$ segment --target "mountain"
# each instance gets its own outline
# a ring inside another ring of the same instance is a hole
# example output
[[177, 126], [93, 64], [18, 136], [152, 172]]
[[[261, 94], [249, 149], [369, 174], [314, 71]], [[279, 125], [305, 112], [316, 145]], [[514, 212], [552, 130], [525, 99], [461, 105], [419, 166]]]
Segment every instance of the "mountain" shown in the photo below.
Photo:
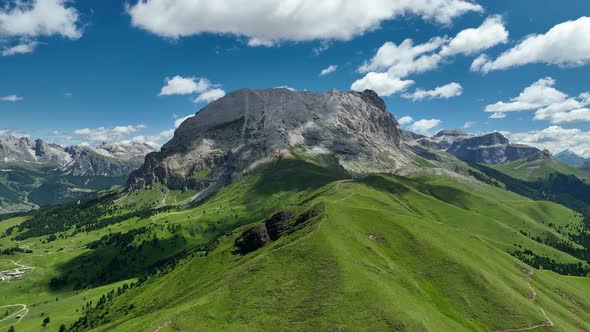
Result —
[[571, 166], [578, 167], [582, 166], [585, 160], [584, 158], [578, 155], [572, 151], [568, 149], [560, 152], [554, 155], [554, 159], [558, 160], [561, 162]]
[[102, 144], [95, 148], [84, 146], [74, 146], [64, 147], [38, 139], [34, 141], [26, 137], [18, 138], [11, 136], [4, 140], [0, 140], [0, 199], [0, 213], [23, 211], [45, 205], [60, 204], [75, 200], [88, 193], [115, 185], [124, 184], [129, 174], [143, 164], [143, 159], [146, 154], [154, 150], [151, 146], [144, 144]]
[[585, 159], [584, 163], [580, 166], [578, 167], [582, 170], [588, 172], [590, 172], [590, 158], [586, 159]]
[[452, 129], [448, 130], [442, 130], [436, 134], [432, 137], [422, 137], [417, 140], [418, 143], [423, 146], [439, 150], [446, 150], [454, 143], [473, 136], [473, 135], [465, 133], [465, 132], [459, 129]]
[[170, 189], [197, 189], [202, 191], [200, 198], [225, 185], [233, 178], [264, 160], [277, 157], [281, 158], [296, 154], [322, 159], [334, 164], [353, 174], [364, 174], [370, 172], [391, 172], [411, 162], [411, 158], [401, 147], [403, 133], [394, 117], [386, 110], [384, 102], [372, 91], [358, 92], [354, 91], [344, 92], [333, 90], [327, 93], [317, 93], [294, 91], [279, 88], [263, 90], [239, 90], [209, 104], [192, 117], [184, 121], [176, 131], [173, 138], [162, 147], [161, 151], [148, 154], [144, 165], [131, 175], [128, 184], [129, 188], [138, 189], [161, 184]]
[[538, 153], [540, 149], [520, 144], [510, 144], [508, 140], [501, 134], [497, 132], [471, 137], [456, 141], [447, 149], [447, 152], [464, 161], [474, 163], [501, 164], [520, 159], [525, 158]]
[[[468, 164], [443, 151], [411, 142], [373, 91], [313, 93], [270, 90], [239, 90], [213, 102], [183, 123], [161, 151], [148, 154], [142, 167], [130, 176], [126, 188], [107, 189], [79, 202], [44, 208], [0, 221], [2, 294], [7, 299], [5, 319], [19, 331], [38, 331], [43, 318], [50, 321], [46, 329], [73, 331], [381, 331], [506, 331], [521, 330], [590, 331], [590, 220], [582, 214], [590, 204], [590, 186], [573, 176], [557, 173], [549, 183], [517, 179], [493, 167], [511, 165]], [[553, 161], [549, 153], [539, 150], [518, 161], [536, 166]], [[484, 147], [510, 145], [500, 136], [480, 138]]]
[[443, 130], [431, 137], [420, 137], [409, 143], [415, 145], [417, 144], [429, 149], [436, 150], [445, 151], [459, 159], [469, 163], [477, 163], [502, 164], [531, 156], [537, 154], [540, 150], [536, 148], [520, 144], [512, 144], [500, 133], [496, 132], [479, 135], [469, 134], [459, 129], [453, 129], [449, 130]]

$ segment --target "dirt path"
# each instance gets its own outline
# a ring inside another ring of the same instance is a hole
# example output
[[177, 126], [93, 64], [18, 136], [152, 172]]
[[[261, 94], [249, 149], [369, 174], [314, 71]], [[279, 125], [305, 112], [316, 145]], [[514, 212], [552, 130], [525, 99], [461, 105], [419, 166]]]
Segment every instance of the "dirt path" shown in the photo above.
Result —
[[2, 319], [0, 319], [0, 324], [4, 323], [9, 319], [18, 317], [18, 321], [12, 322], [6, 325], [1, 325], [0, 328], [4, 328], [17, 324], [28, 314], [29, 310], [26, 304], [12, 304], [10, 305], [6, 305], [0, 306], [0, 308], [5, 308], [19, 306], [22, 308], [7, 316]]
[[[497, 330], [493, 332], [508, 332], [527, 331], [532, 330], [543, 327], [549, 327], [554, 326], [553, 322], [546, 313], [541, 307], [537, 305], [537, 307], [541, 312], [545, 318], [545, 321], [542, 323], [527, 327], [516, 328], [512, 329]], [[532, 276], [533, 276], [535, 272], [532, 268], [526, 272], [526, 277], [527, 281], [527, 285], [531, 291], [529, 298], [530, 301], [536, 302], [537, 298], [537, 293], [533, 288], [531, 284], [532, 280]]]
[[15, 261], [11, 259], [10, 262], [11, 260], [11, 264], [12, 263], [20, 268], [31, 268], [29, 267], [21, 264], [19, 263], [23, 260], [21, 259], [19, 260], [15, 262]]

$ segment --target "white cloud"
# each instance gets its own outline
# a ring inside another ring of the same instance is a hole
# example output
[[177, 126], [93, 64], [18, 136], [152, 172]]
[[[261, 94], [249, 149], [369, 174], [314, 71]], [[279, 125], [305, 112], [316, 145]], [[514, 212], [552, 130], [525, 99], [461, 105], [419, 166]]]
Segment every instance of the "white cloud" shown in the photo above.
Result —
[[409, 99], [413, 99], [414, 101], [421, 100], [428, 98], [442, 98], [447, 99], [453, 97], [460, 96], [463, 91], [463, 87], [458, 83], [453, 82], [446, 85], [440, 86], [432, 90], [428, 90], [418, 89], [412, 93], [406, 93], [401, 96], [404, 98]]
[[29, 2], [21, 1], [16, 1], [12, 4], [9, 3], [0, 9], [0, 36], [13, 37], [20, 37], [24, 36], [29, 37], [59, 35], [71, 39], [76, 39], [81, 37], [82, 33], [77, 27], [78, 17], [78, 11], [73, 7], [67, 5], [71, 1], [61, 0], [34, 0]]
[[98, 127], [100, 128], [86, 128], [78, 129], [74, 131], [74, 135], [76, 135], [78, 139], [81, 139], [87, 142], [118, 142], [127, 139], [130, 135], [135, 133], [146, 128], [146, 125], [139, 125], [135, 126], [131, 125], [125, 126], [116, 126], [112, 128]]
[[[406, 39], [398, 45], [392, 42], [385, 42], [377, 51], [370, 61], [366, 61], [357, 69], [361, 73], [366, 73], [365, 77], [353, 83], [353, 86], [365, 82], [364, 87], [370, 82], [391, 82], [398, 81], [411, 75], [434, 70], [447, 61], [449, 57], [460, 54], [469, 55], [507, 41], [508, 35], [500, 16], [493, 16], [486, 19], [480, 27], [461, 31], [454, 38], [442, 37], [435, 37], [422, 44], [414, 44], [413, 39]], [[459, 84], [450, 86], [439, 87], [443, 90], [430, 91], [418, 90], [413, 94], [406, 94], [407, 98], [419, 99], [428, 98], [447, 98], [460, 95], [462, 90]], [[393, 93], [401, 91], [403, 89], [396, 89]]]
[[133, 26], [143, 29], [162, 37], [175, 38], [205, 33], [226, 34], [246, 37], [250, 46], [267, 46], [284, 41], [337, 40], [347, 40], [375, 29], [384, 21], [407, 15], [413, 15], [445, 24], [451, 23], [452, 19], [470, 11], [482, 11], [483, 7], [466, 0], [375, 0], [367, 2], [352, 0], [294, 0], [290, 1], [270, 0], [250, 1], [247, 6], [241, 6], [233, 0], [141, 0], [127, 7]]
[[410, 116], [403, 116], [405, 117], [401, 117], [398, 121], [399, 124], [403, 126], [411, 123], [414, 121], [412, 117]]
[[485, 111], [494, 113], [489, 117], [495, 119], [506, 117], [505, 113], [519, 111], [535, 110], [534, 120], [544, 120], [555, 124], [590, 121], [590, 111], [586, 107], [590, 102], [590, 93], [583, 93], [576, 97], [571, 97], [564, 93], [554, 88], [556, 81], [548, 76], [539, 80], [523, 90], [518, 97], [513, 98], [508, 102], [499, 102], [492, 104], [486, 106]]
[[426, 135], [430, 134], [432, 130], [438, 127], [443, 123], [440, 119], [423, 119], [415, 122], [409, 127], [410, 131], [411, 131], [418, 134]]
[[505, 112], [531, 110], [552, 104], [564, 101], [568, 96], [554, 88], [555, 80], [549, 77], [545, 77], [535, 82], [530, 86], [526, 88], [520, 93], [518, 97], [513, 98], [508, 102], [503, 102], [501, 101], [491, 105], [486, 106], [486, 112]]
[[197, 97], [194, 101], [196, 103], [202, 103], [200, 102], [208, 103], [223, 97], [224, 95], [225, 97], [225, 91], [221, 89], [217, 88], [216, 88], [204, 92]]
[[354, 82], [351, 87], [352, 90], [361, 91], [368, 89], [375, 91], [379, 96], [389, 96], [397, 92], [403, 91], [413, 84], [415, 82], [411, 80], [404, 80], [391, 76], [387, 73], [382, 73], [370, 72], [361, 79]]
[[26, 133], [19, 132], [12, 129], [0, 129], [0, 137], [7, 137], [11, 136], [16, 137], [31, 137], [30, 134]]
[[458, 33], [449, 43], [442, 48], [440, 54], [444, 56], [450, 56], [459, 54], [470, 55], [508, 41], [509, 34], [504, 25], [502, 17], [498, 15], [495, 15], [487, 18], [480, 27], [476, 28], [466, 29]]
[[582, 17], [574, 21], [569, 21], [556, 25], [544, 34], [528, 36], [514, 47], [501, 54], [498, 58], [492, 60], [487, 57], [480, 57], [476, 59], [472, 65], [472, 70], [486, 73], [490, 71], [507, 69], [512, 67], [535, 63], [540, 63], [564, 66], [580, 66], [590, 63], [590, 24], [590, 17]]
[[174, 129], [168, 129], [170, 130], [165, 130], [155, 135], [147, 135], [149, 136], [142, 135], [133, 137], [129, 142], [136, 143], [140, 143], [147, 144], [155, 148], [159, 148], [166, 141], [173, 137], [174, 133]]
[[174, 123], [176, 129], [177, 128], [184, 122], [184, 121], [193, 116], [195, 115], [193, 114], [189, 115], [187, 115], [187, 116], [176, 119]]
[[321, 71], [319, 75], [322, 76], [328, 75], [328, 74], [332, 73], [337, 70], [338, 66], [336, 65], [329, 65], [329, 66]]
[[496, 112], [492, 114], [489, 117], [489, 118], [494, 119], [501, 119], [506, 118], [506, 114], [502, 112]]
[[205, 78], [188, 77], [184, 77], [177, 75], [173, 77], [165, 79], [165, 85], [160, 91], [159, 95], [163, 96], [174, 95], [184, 95], [196, 93], [200, 93], [204, 92], [213, 86], [211, 82]]
[[13, 102], [19, 101], [24, 99], [25, 98], [15, 95], [9, 95], [1, 97], [0, 96], [0, 101]]
[[412, 39], [406, 39], [398, 45], [392, 42], [385, 42], [377, 51], [374, 57], [368, 62], [366, 62], [358, 68], [359, 72], [364, 73], [377, 71], [381, 71], [386, 69], [393, 75], [397, 77], [404, 77], [412, 73], [417, 73], [436, 68], [442, 58], [436, 54], [428, 54], [440, 48], [443, 44], [447, 42], [446, 38], [436, 37], [431, 39], [426, 43], [415, 45]]
[[32, 53], [35, 49], [39, 43], [35, 41], [26, 41], [10, 47], [6, 47], [1, 51], [2, 56], [9, 56], [13, 55], [20, 54]]
[[506, 135], [512, 142], [525, 144], [535, 146], [543, 149], [547, 149], [553, 153], [557, 153], [566, 149], [569, 149], [582, 156], [586, 157], [590, 157], [590, 131], [585, 131], [575, 128], [569, 129], [563, 128], [560, 126], [551, 126], [542, 130], [538, 130], [518, 133], [510, 133]]
[[184, 77], [177, 75], [173, 77], [165, 79], [165, 85], [161, 90], [159, 94], [160, 96], [179, 95], [200, 94], [193, 100], [195, 103], [210, 102], [225, 96], [225, 91], [221, 89], [219, 84], [213, 84], [207, 78], [188, 77]]
[[113, 133], [117, 134], [121, 134], [124, 135], [133, 133], [138, 131], [139, 130], [144, 129], [147, 127], [144, 125], [140, 125], [136, 126], [130, 125], [126, 125], [128, 126], [117, 126], [112, 129]]
[[468, 129], [472, 127], [472, 126], [476, 124], [476, 122], [474, 121], [469, 121], [465, 122], [463, 127], [466, 129]]

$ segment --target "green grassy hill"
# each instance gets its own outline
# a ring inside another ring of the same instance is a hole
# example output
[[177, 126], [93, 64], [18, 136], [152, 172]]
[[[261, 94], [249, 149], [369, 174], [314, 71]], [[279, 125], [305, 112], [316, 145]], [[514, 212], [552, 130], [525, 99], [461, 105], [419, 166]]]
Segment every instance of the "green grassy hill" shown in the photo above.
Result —
[[538, 159], [530, 161], [526, 159], [521, 159], [510, 163], [495, 165], [490, 165], [495, 169], [520, 180], [533, 181], [543, 179], [551, 174], [558, 173], [575, 176], [585, 181], [590, 183], [590, 174], [579, 169], [565, 164], [559, 161], [552, 159]]
[[[427, 170], [405, 177], [380, 174], [354, 180], [328, 162], [295, 158], [276, 161], [246, 175], [197, 207], [182, 208], [193, 193], [172, 192], [157, 188], [114, 199], [108, 196], [76, 206], [66, 206], [0, 222], [0, 250], [17, 246], [33, 252], [0, 256], [2, 266], [16, 263], [33, 267], [22, 279], [0, 282], [0, 303], [27, 305], [10, 307], [5, 320], [0, 315], [0, 331], [13, 324], [17, 331], [39, 331], [44, 317], [51, 317], [47, 330], [57, 330], [62, 323], [70, 330], [123, 331], [265, 330], [407, 331], [481, 331], [527, 329], [562, 331], [590, 330], [590, 285], [588, 259], [590, 230], [580, 214], [555, 203], [533, 200], [469, 178], [434, 176]], [[46, 232], [43, 220], [51, 220], [53, 232]], [[13, 312], [27, 313], [19, 322]]]

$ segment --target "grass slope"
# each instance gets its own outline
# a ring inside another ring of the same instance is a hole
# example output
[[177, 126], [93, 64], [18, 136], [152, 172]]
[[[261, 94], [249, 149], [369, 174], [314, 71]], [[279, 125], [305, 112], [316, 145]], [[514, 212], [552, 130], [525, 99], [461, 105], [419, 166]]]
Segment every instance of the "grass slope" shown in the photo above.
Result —
[[489, 166], [510, 176], [521, 180], [532, 181], [544, 179], [548, 176], [555, 173], [559, 173], [567, 175], [573, 175], [583, 180], [588, 183], [590, 183], [590, 174], [574, 167], [565, 164], [559, 161], [552, 159], [540, 159], [529, 161], [526, 159], [521, 159], [509, 163], [496, 165], [491, 165]]
[[[570, 254], [538, 241], [548, 238], [571, 242], [569, 235], [580, 231], [582, 221], [578, 214], [558, 204], [531, 200], [502, 189], [478, 183], [460, 183], [453, 179], [423, 174], [406, 178], [382, 175], [350, 180], [342, 171], [298, 159], [284, 159], [246, 175], [201, 205], [187, 209], [174, 209], [143, 218], [134, 218], [91, 231], [67, 231], [48, 243], [47, 236], [25, 239], [17, 245], [34, 250], [32, 254], [19, 253], [0, 257], [15, 260], [35, 268], [21, 280], [0, 283], [1, 303], [29, 305], [30, 311], [16, 326], [17, 331], [38, 331], [42, 320], [41, 313], [51, 316], [52, 330], [62, 323], [70, 326], [81, 316], [74, 328], [102, 331], [283, 330], [299, 331], [320, 330], [481, 331], [514, 329], [539, 326], [538, 330], [559, 331], [590, 330], [590, 278], [559, 275], [551, 271], [534, 269], [510, 255], [508, 251], [525, 249], [564, 264], [586, 264]], [[235, 241], [280, 210], [291, 210], [297, 222], [293, 230], [257, 250], [243, 255], [236, 253]], [[112, 268], [115, 257], [137, 257], [134, 262], [116, 265], [117, 274], [106, 283], [90, 283], [80, 290], [71, 282], [54, 289], [49, 286], [51, 279], [73, 273], [90, 279]], [[169, 201], [170, 193], [156, 189], [140, 197], [120, 199], [117, 203], [126, 209], [139, 208], [131, 203], [139, 200], [152, 207]], [[100, 296], [138, 278], [140, 284], [105, 302], [99, 300]], [[28, 217], [18, 217], [0, 222], [0, 233], [12, 226], [22, 224]], [[16, 227], [12, 235], [0, 238], [0, 247], [14, 246], [13, 236], [27, 230]], [[109, 234], [137, 232], [134, 237], [119, 236], [113, 243]], [[98, 241], [109, 245], [96, 244], [89, 250], [86, 244]], [[80, 309], [90, 299], [92, 309]], [[103, 262], [91, 268], [88, 262]], [[572, 242], [571, 246], [581, 249], [579, 244]]]

